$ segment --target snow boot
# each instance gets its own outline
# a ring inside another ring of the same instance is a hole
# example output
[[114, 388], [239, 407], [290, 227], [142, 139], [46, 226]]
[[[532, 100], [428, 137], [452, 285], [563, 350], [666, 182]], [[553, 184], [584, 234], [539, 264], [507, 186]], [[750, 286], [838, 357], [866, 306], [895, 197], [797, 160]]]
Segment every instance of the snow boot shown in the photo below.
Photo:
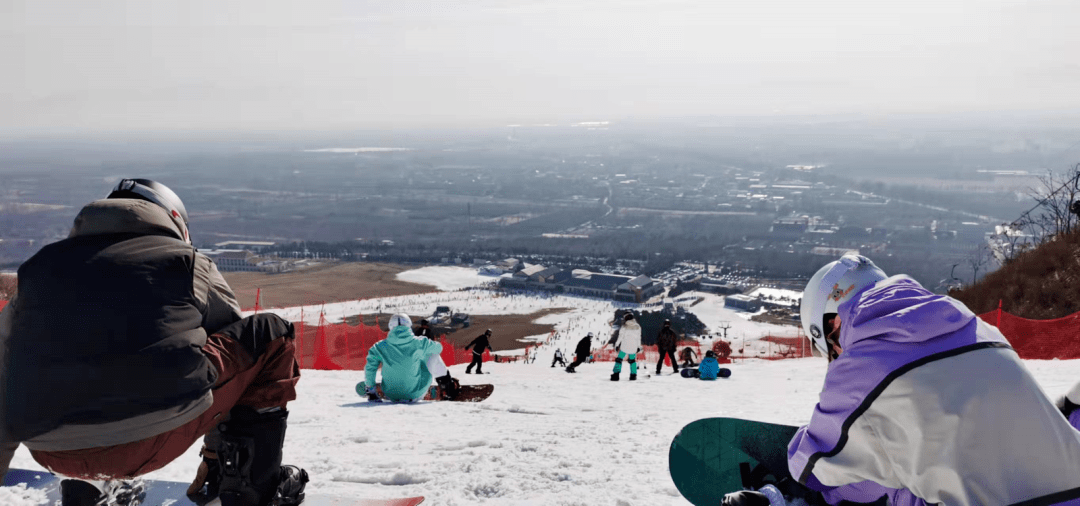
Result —
[[629, 381], [636, 381], [637, 377], [637, 374], [633, 373], [631, 373], [629, 377]]
[[211, 501], [219, 495], [220, 482], [221, 476], [221, 470], [216, 453], [204, 445], [200, 452], [203, 459], [198, 468], [196, 478], [187, 490], [186, 494], [193, 502], [204, 503]]
[[450, 376], [449, 371], [447, 374], [435, 379], [439, 387], [440, 400], [448, 400], [452, 401], [458, 398], [460, 391], [460, 385], [458, 381]]
[[613, 373], [610, 378], [611, 381], [619, 381], [619, 379], [620, 373], [616, 372], [617, 373]]
[[145, 484], [141, 481], [119, 480], [112, 480], [106, 481], [100, 490], [93, 482], [75, 479], [63, 479], [60, 485], [62, 506], [138, 506], [145, 497]]
[[296, 466], [287, 465], [281, 466], [279, 481], [275, 495], [270, 504], [272, 506], [296, 506], [301, 504], [305, 498], [304, 490], [309, 480], [307, 471]]
[[568, 373], [576, 373], [576, 370], [572, 367], [568, 367], [564, 370]]
[[230, 412], [230, 419], [218, 426], [220, 435], [217, 451], [221, 472], [219, 500], [222, 506], [291, 506], [300, 503], [295, 497], [302, 494], [305, 472], [293, 473], [300, 475], [294, 480], [289, 480], [288, 492], [292, 497], [278, 497], [278, 490], [282, 483], [281, 457], [288, 413], [283, 407], [261, 412], [247, 406], [236, 406]]

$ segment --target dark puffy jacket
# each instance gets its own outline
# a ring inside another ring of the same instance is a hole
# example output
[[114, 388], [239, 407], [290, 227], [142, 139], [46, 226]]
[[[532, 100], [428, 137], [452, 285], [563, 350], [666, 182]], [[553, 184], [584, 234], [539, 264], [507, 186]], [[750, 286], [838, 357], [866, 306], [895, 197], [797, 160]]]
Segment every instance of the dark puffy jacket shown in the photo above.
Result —
[[674, 351], [677, 346], [677, 334], [668, 326], [664, 326], [660, 331], [657, 339], [658, 349], [661, 351]]
[[489, 338], [486, 334], [482, 334], [476, 338], [465, 347], [465, 349], [469, 349], [471, 347], [473, 352], [476, 353], [482, 354], [485, 349], [494, 350], [490, 347]]
[[419, 326], [413, 331], [415, 336], [420, 337], [428, 338], [434, 341], [437, 340], [431, 328], [430, 327], [424, 328], [426, 327]]
[[588, 336], [584, 337], [577, 343], [575, 351], [575, 355], [579, 356], [583, 358], [588, 356], [591, 352], [591, 338]]
[[239, 318], [239, 307], [211, 261], [182, 240], [163, 209], [147, 202], [121, 199], [94, 203], [83, 209], [69, 238], [44, 247], [19, 268], [17, 298], [4, 310], [12, 313], [0, 333], [7, 347], [3, 406], [8, 437], [40, 450], [63, 450], [120, 444], [156, 435], [179, 426], [201, 414], [212, 402], [211, 388], [218, 374], [202, 351], [209, 327], [214, 330]]

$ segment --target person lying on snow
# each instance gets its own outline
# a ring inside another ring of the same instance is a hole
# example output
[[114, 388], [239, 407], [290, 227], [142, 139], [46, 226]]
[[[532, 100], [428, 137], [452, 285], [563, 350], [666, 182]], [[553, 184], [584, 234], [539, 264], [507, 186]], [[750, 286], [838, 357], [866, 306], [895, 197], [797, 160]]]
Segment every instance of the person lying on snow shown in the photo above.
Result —
[[[1080, 504], [1080, 432], [1064, 415], [1068, 403], [1079, 399], [1064, 399], [1056, 405], [1048, 399], [1004, 336], [955, 299], [932, 293], [905, 275], [889, 277], [866, 257], [848, 254], [820, 269], [806, 285], [801, 306], [802, 323], [816, 350], [829, 360], [823, 388], [809, 424], [799, 429], [787, 448], [790, 475], [821, 495], [828, 504], [884, 502], [891, 505], [929, 505]], [[729, 493], [723, 505], [768, 504], [758, 492]], [[1069, 411], [1075, 425], [1080, 415]]]

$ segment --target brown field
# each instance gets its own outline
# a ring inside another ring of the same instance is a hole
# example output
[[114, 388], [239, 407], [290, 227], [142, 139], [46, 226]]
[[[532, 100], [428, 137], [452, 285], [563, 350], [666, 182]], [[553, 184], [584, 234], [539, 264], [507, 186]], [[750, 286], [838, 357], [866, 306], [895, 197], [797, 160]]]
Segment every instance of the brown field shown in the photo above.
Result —
[[[557, 314], [568, 310], [564, 308], [551, 308], [526, 315], [471, 315], [471, 326], [463, 329], [460, 325], [452, 327], [439, 327], [435, 329], [437, 334], [446, 334], [447, 340], [462, 348], [487, 329], [492, 329], [491, 346], [497, 352], [503, 350], [520, 349], [533, 342], [520, 341], [525, 337], [546, 334], [554, 330], [554, 325], [532, 323], [532, 321], [551, 314]], [[376, 318], [381, 329], [386, 330], [386, 323], [392, 315], [384, 314], [361, 315], [364, 325], [371, 326], [376, 324]], [[357, 324], [357, 317], [346, 318], [346, 322], [352, 325]], [[414, 325], [418, 323], [420, 315], [411, 315]]]
[[356, 262], [326, 264], [294, 272], [273, 274], [250, 272], [226, 272], [222, 273], [236, 295], [242, 308], [254, 308], [257, 289], [261, 289], [260, 298], [262, 307], [287, 307], [300, 305], [432, 292], [437, 291], [433, 286], [404, 282], [395, 279], [395, 274], [414, 268], [400, 265]]

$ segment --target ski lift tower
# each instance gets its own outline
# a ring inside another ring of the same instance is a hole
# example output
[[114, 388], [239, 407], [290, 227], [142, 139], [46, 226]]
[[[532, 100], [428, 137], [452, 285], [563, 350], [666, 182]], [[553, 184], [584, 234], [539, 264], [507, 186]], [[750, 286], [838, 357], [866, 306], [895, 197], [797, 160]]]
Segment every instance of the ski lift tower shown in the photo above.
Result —
[[719, 324], [719, 328], [723, 330], [723, 337], [726, 341], [727, 339], [727, 331], [731, 326], [730, 322], [728, 321], [721, 321]]

